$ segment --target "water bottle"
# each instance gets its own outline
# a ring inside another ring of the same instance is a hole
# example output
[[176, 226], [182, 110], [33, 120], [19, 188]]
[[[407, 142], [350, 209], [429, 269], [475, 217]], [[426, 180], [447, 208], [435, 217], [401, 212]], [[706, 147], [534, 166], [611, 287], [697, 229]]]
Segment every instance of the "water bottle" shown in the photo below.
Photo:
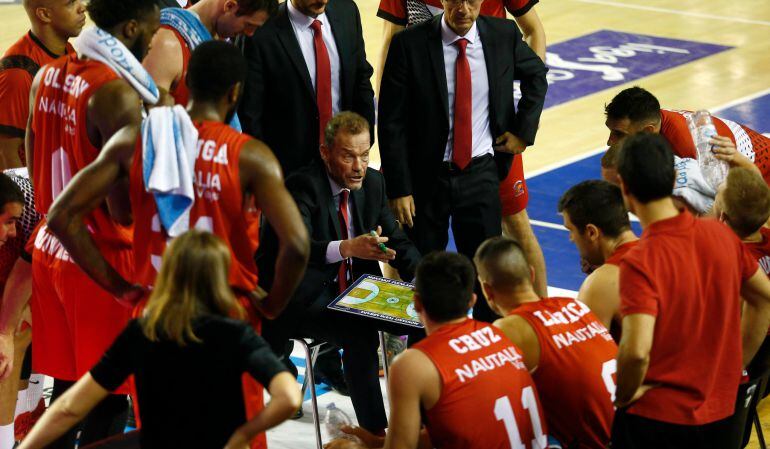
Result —
[[713, 137], [717, 135], [716, 130], [709, 112], [705, 110], [700, 110], [687, 116], [688, 124], [697, 152], [697, 158], [698, 164], [704, 179], [709, 183], [714, 190], [723, 182], [727, 175], [729, 168], [727, 163], [716, 158], [712, 151], [712, 146], [709, 141]]
[[352, 420], [345, 412], [336, 407], [335, 403], [333, 402], [327, 405], [324, 420], [324, 424], [330, 439], [336, 439], [338, 438], [358, 442], [356, 443], [361, 443], [360, 439], [353, 435], [342, 432], [341, 428], [344, 426], [352, 426]]

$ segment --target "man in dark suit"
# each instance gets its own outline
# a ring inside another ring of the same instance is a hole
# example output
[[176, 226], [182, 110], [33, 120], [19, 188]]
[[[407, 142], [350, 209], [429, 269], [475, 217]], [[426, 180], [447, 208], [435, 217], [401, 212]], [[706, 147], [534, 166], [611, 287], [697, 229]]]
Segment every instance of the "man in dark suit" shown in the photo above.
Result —
[[[249, 61], [249, 71], [239, 115], [245, 132], [262, 140], [272, 148], [287, 176], [312, 161], [320, 161], [318, 150], [326, 124], [335, 113], [347, 110], [361, 114], [373, 127], [374, 119], [373, 91], [370, 80], [373, 70], [366, 59], [360, 15], [354, 0], [288, 0], [279, 6], [279, 12], [250, 38], [246, 40], [244, 53]], [[370, 136], [375, 136], [371, 127]]]
[[[512, 162], [529, 145], [533, 144], [547, 88], [545, 64], [522, 40], [521, 34], [514, 22], [490, 17], [478, 17], [482, 0], [442, 0], [444, 14], [394, 35], [384, 70], [379, 101], [379, 133], [383, 172], [387, 180], [388, 195], [396, 218], [407, 227], [407, 233], [423, 254], [447, 247], [450, 216], [457, 250], [471, 258], [479, 245], [487, 238], [501, 234], [501, 208], [498, 193], [499, 182], [507, 175]], [[483, 300], [474, 305], [474, 318], [490, 322], [496, 317]], [[513, 79], [520, 80], [522, 96], [516, 111], [513, 98]]]
[[[320, 150], [322, 162], [302, 169], [287, 178], [286, 184], [296, 202], [311, 236], [311, 255], [306, 273], [284, 313], [274, 321], [265, 322], [263, 334], [277, 353], [282, 354], [285, 342], [289, 337], [304, 336], [322, 339], [343, 348], [344, 374], [359, 424], [371, 432], [381, 433], [387, 425], [378, 378], [377, 330], [420, 338], [424, 334], [421, 330], [329, 310], [326, 306], [362, 274], [382, 275], [378, 262], [388, 262], [397, 269], [403, 280], [413, 279], [420, 254], [399, 227], [388, 206], [383, 175], [379, 172], [368, 168], [370, 141], [368, 120], [353, 112], [342, 112], [334, 117], [326, 128], [325, 141]], [[275, 257], [271, 229], [265, 229], [257, 257], [261, 285], [268, 291]], [[387, 245], [387, 251], [380, 250], [379, 243]], [[378, 236], [371, 236], [373, 230]]]

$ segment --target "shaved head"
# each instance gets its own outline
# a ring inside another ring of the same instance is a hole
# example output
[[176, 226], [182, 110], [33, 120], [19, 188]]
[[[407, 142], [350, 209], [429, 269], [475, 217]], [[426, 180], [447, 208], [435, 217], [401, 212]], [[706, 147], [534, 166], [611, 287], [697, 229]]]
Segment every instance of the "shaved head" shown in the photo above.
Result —
[[23, 5], [30, 21], [34, 35], [43, 41], [47, 46], [51, 45], [50, 38], [51, 33], [64, 41], [79, 34], [86, 21], [85, 8], [82, 0], [23, 0]]
[[479, 277], [483, 283], [488, 284], [497, 291], [503, 293], [510, 293], [523, 287], [532, 285], [530, 266], [519, 243], [512, 239], [500, 236], [491, 238], [482, 243], [475, 255], [474, 259]]

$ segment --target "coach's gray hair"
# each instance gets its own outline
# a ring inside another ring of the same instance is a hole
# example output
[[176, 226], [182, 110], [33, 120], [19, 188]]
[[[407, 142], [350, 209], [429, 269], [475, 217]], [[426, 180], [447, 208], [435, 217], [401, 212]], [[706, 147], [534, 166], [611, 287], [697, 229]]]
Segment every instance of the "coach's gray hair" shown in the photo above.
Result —
[[369, 123], [365, 118], [355, 112], [347, 111], [342, 111], [335, 115], [327, 124], [324, 131], [324, 143], [330, 150], [338, 133], [342, 131], [352, 135], [357, 135], [365, 131], [369, 133]]

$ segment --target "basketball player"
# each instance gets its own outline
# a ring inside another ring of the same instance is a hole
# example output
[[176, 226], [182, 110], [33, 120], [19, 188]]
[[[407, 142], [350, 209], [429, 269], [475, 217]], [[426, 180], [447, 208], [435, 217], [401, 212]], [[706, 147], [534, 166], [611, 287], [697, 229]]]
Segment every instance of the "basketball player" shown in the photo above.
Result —
[[550, 433], [566, 447], [601, 449], [606, 447], [610, 440], [615, 384], [613, 376], [615, 372], [617, 348], [607, 330], [586, 305], [569, 298], [539, 298], [532, 288], [533, 271], [524, 256], [522, 248], [514, 240], [503, 237], [493, 237], [484, 242], [477, 251], [474, 260], [484, 295], [491, 308], [503, 317], [494, 323], [522, 352], [524, 362], [530, 372], [537, 387]]
[[[30, 95], [30, 114], [26, 136], [27, 161], [35, 189], [35, 207], [45, 217], [52, 203], [74, 174], [96, 158], [101, 148], [119, 128], [141, 121], [141, 99], [130, 83], [106, 64], [83, 56], [70, 55], [58, 59], [41, 69], [32, 84]], [[53, 397], [58, 396], [94, 364], [130, 318], [130, 309], [116, 302], [114, 297], [89, 279], [71, 259], [56, 237], [43, 224], [36, 235], [32, 261], [33, 283], [32, 322], [43, 324], [36, 327], [33, 360], [35, 371], [55, 377]], [[120, 60], [120, 67], [131, 62], [138, 67], [159, 24], [159, 10], [153, 0], [91, 0], [87, 9], [92, 20], [108, 37], [100, 37], [99, 45], [107, 46], [112, 57]], [[113, 221], [103, 203], [87, 217], [88, 225], [102, 253], [126, 275], [132, 273], [131, 244], [131, 229]], [[113, 432], [122, 431], [127, 405], [124, 388], [99, 406], [84, 423], [79, 441], [81, 446], [100, 439]], [[134, 300], [140, 291], [129, 284], [116, 297], [122, 300]], [[60, 441], [63, 447], [73, 447], [77, 429]]]
[[[391, 408], [390, 423], [384, 443], [386, 449], [415, 449], [419, 446], [441, 449], [483, 449], [546, 448], [545, 424], [536, 389], [524, 363], [521, 351], [494, 326], [468, 318], [467, 313], [475, 301], [473, 265], [465, 256], [456, 253], [434, 252], [423, 258], [417, 269], [414, 304], [428, 336], [398, 357], [390, 369], [389, 387]], [[336, 449], [364, 447], [336, 439], [326, 447]], [[375, 447], [376, 439], [357, 428], [346, 430], [363, 436], [369, 447]], [[421, 433], [421, 414], [424, 410], [426, 433]]]
[[[170, 25], [164, 24], [153, 39], [152, 48], [142, 63], [152, 76], [161, 91], [161, 100], [158, 104], [168, 105], [179, 104], [186, 107], [189, 97], [189, 90], [186, 84], [186, 77], [190, 56], [193, 50], [180, 32]], [[257, 28], [261, 27], [277, 9], [277, 0], [201, 0], [186, 9], [193, 13], [201, 25], [216, 39], [234, 38], [239, 35], [251, 36]]]
[[[668, 142], [674, 154], [679, 157], [697, 159], [697, 152], [685, 116], [690, 112], [684, 111], [661, 109], [660, 104], [655, 96], [641, 87], [632, 87], [619, 92], [605, 108], [606, 119], [605, 124], [610, 131], [607, 144], [611, 146], [632, 135], [642, 132], [661, 134]], [[717, 117], [712, 117], [718, 135], [711, 141], [716, 157], [727, 162], [732, 166], [756, 167], [766, 181], [770, 183], [770, 138], [736, 122]], [[608, 168], [602, 170], [604, 178], [610, 181], [618, 175], [608, 163]]]
[[[546, 270], [544, 256], [530, 225], [526, 209], [528, 201], [528, 192], [523, 172], [522, 157], [514, 157], [509, 174], [500, 184], [499, 192], [502, 209], [502, 226], [504, 234], [515, 238], [523, 244], [527, 255], [536, 271], [535, 289], [542, 297], [547, 294]], [[427, 21], [435, 16], [444, 12], [443, 0], [380, 0], [377, 16], [383, 19], [383, 33], [379, 64], [377, 70], [377, 95], [389, 48], [393, 35], [407, 27]], [[481, 5], [480, 14], [502, 18], [506, 18], [506, 10], [512, 15], [523, 34], [526, 41], [535, 53], [544, 61], [546, 54], [546, 38], [544, 28], [534, 7], [538, 0], [484, 0]], [[398, 276], [395, 270], [386, 269], [387, 274], [392, 277]], [[410, 225], [410, 219], [401, 224]]]
[[615, 341], [619, 340], [620, 321], [619, 272], [618, 265], [625, 253], [636, 245], [638, 239], [631, 229], [628, 213], [623, 203], [622, 195], [618, 187], [605, 181], [590, 180], [579, 183], [565, 192], [559, 201], [558, 210], [562, 215], [565, 227], [569, 230], [571, 240], [578, 249], [581, 259], [590, 266], [596, 267], [582, 283], [577, 299], [588, 306], [606, 328], [610, 329]]
[[30, 30], [22, 37], [7, 49], [0, 62], [0, 102], [3, 106], [0, 110], [0, 170], [24, 166], [24, 153], [23, 144], [28, 114], [30, 85], [39, 68], [60, 56], [74, 51], [68, 43], [69, 39], [79, 34], [86, 20], [84, 4], [79, 0], [24, 0], [23, 5], [30, 22]]
[[[188, 112], [198, 132], [198, 151], [194, 169], [196, 198], [189, 213], [190, 226], [209, 230], [221, 238], [231, 249], [233, 261], [230, 271], [230, 283], [249, 314], [250, 322], [259, 330], [259, 314], [272, 319], [281, 312], [303, 275], [309, 254], [309, 242], [307, 232], [295, 203], [284, 186], [280, 166], [270, 150], [261, 142], [232, 129], [226, 124], [235, 112], [246, 73], [246, 62], [236, 47], [223, 41], [209, 41], [198, 46], [191, 56], [187, 80], [191, 94]], [[163, 254], [169, 236], [159, 224], [157, 207], [152, 194], [146, 191], [143, 176], [142, 144], [137, 142], [138, 128], [133, 125], [120, 131], [94, 162], [75, 177], [51, 209], [50, 223], [73, 258], [94, 281], [115, 295], [119, 295], [130, 282], [99, 250], [88, 231], [84, 218], [109, 195], [114, 185], [130, 184], [131, 207], [135, 232], [133, 254], [136, 266], [136, 281], [144, 287], [151, 287], [155, 281], [157, 267], [153, 262]], [[279, 236], [279, 250], [275, 265], [275, 281], [268, 297], [257, 287], [257, 275], [254, 257], [258, 243], [249, 233], [259, 219], [258, 208]], [[247, 417], [253, 417], [262, 409], [261, 390], [250, 390], [256, 383], [246, 383]], [[254, 444], [265, 444], [263, 437]]]

